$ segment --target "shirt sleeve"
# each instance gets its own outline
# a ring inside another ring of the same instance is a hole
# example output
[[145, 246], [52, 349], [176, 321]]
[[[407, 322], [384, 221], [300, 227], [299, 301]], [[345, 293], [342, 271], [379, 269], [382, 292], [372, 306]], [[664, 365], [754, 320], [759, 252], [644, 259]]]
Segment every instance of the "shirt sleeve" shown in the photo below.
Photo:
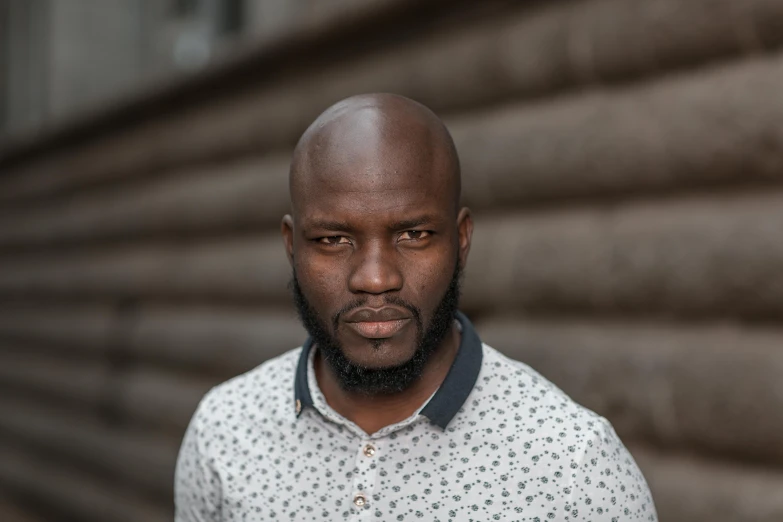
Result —
[[183, 440], [178, 457], [175, 474], [175, 522], [218, 522], [222, 520], [221, 513], [222, 494], [220, 477], [214, 466], [215, 461], [208, 453], [208, 433], [204, 428], [206, 424], [206, 407], [207, 397], [201, 403], [191, 420]]
[[610, 423], [602, 418], [598, 418], [594, 423], [593, 436], [587, 441], [581, 461], [572, 463], [569, 498], [566, 507], [566, 519], [570, 522], [607, 522], [632, 521], [657, 522], [658, 518], [650, 490], [642, 474], [632, 456], [619, 439]]

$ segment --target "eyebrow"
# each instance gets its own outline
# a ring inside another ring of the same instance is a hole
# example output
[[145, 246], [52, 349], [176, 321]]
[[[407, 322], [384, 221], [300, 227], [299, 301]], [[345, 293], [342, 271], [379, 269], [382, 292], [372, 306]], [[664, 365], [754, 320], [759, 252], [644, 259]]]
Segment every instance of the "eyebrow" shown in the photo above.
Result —
[[347, 222], [331, 220], [317, 219], [312, 221], [305, 223], [306, 228], [311, 228], [329, 230], [352, 231], [353, 229]]
[[[432, 223], [439, 223], [443, 220], [435, 216], [429, 215], [424, 215], [413, 218], [401, 220], [390, 223], [387, 228], [393, 231], [412, 229], [425, 224]], [[353, 232], [354, 228], [349, 223], [342, 221], [323, 219], [316, 219], [305, 223], [305, 227], [311, 229], [315, 229], [336, 231]]]
[[402, 230], [415, 228], [422, 225], [430, 223], [439, 223], [443, 220], [431, 215], [424, 215], [412, 219], [402, 220], [390, 224], [388, 228], [391, 230]]

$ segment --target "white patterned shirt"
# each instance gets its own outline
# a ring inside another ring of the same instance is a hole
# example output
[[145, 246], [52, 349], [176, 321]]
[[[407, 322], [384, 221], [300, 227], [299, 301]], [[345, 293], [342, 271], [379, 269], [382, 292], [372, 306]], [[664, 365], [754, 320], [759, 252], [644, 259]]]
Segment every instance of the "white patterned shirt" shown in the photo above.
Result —
[[658, 521], [653, 501], [643, 476], [607, 420], [573, 402], [562, 391], [526, 365], [510, 359], [481, 342], [467, 318], [457, 314], [463, 332], [459, 351], [445, 381], [427, 402], [409, 418], [370, 435], [329, 407], [318, 387], [313, 370], [313, 347], [311, 341], [213, 389], [202, 401], [191, 422], [181, 448], [176, 471], [176, 522], [234, 521], [441, 521], [556, 521], [583, 522]]

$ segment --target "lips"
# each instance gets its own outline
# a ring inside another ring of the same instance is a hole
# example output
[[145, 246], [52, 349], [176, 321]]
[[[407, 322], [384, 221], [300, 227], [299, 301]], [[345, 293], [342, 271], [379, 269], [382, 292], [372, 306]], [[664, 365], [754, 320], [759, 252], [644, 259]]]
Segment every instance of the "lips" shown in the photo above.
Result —
[[411, 316], [406, 310], [393, 307], [386, 307], [380, 309], [362, 308], [354, 310], [345, 316], [343, 320], [347, 326], [363, 337], [373, 339], [387, 338], [393, 336], [402, 329], [410, 322]]
[[391, 321], [372, 321], [346, 323], [347, 326], [355, 331], [363, 337], [371, 339], [378, 339], [391, 337], [404, 327], [409, 320], [406, 319]]

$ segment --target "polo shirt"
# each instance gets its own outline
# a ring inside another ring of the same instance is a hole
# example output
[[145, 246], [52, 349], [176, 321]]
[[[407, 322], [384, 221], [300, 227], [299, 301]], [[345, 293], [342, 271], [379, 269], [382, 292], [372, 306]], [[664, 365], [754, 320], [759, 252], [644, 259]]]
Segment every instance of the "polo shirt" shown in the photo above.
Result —
[[211, 390], [202, 400], [186, 432], [177, 463], [175, 485], [176, 521], [377, 521], [590, 521], [594, 522], [657, 521], [657, 517], [650, 491], [634, 460], [605, 419], [579, 405], [534, 370], [482, 343], [468, 319], [458, 312], [461, 340], [455, 360], [440, 388], [410, 417], [370, 435], [331, 408], [319, 389], [313, 369], [314, 347], [311, 341]]

